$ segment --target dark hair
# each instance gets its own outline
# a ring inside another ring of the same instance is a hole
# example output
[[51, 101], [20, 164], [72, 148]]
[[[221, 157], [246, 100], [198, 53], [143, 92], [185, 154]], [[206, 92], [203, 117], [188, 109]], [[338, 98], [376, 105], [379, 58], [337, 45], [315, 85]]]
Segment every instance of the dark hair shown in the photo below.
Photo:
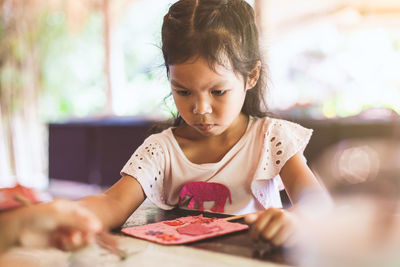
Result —
[[[260, 72], [260, 77], [255, 87], [247, 91], [242, 111], [244, 114], [259, 117], [268, 116], [267, 107], [264, 96], [265, 84], [265, 66], [261, 63], [263, 62], [259, 45], [259, 38], [255, 20], [254, 10], [245, 0], [180, 0], [171, 6], [168, 13], [164, 17], [162, 28], [162, 50], [168, 77], [169, 75], [169, 65], [183, 63], [192, 58], [203, 57], [209, 62], [210, 67], [214, 68], [215, 64], [224, 65], [224, 59], [228, 58], [235, 72], [239, 73], [246, 81], [249, 74], [259, 61], [262, 65]], [[174, 124], [176, 126], [184, 121], [178, 114]]]

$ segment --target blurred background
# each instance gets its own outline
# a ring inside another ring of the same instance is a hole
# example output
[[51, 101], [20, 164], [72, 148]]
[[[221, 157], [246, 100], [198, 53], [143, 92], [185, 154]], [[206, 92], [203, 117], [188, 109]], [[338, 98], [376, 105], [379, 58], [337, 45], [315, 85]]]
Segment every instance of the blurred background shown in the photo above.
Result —
[[[40, 189], [51, 189], [61, 195], [66, 194], [70, 182], [82, 184], [84, 193], [96, 191], [117, 181], [120, 170], [131, 154], [147, 135], [152, 123], [168, 118], [174, 110], [172, 99], [166, 98], [170, 90], [165, 71], [160, 46], [160, 30], [163, 16], [174, 1], [166, 0], [33, 0], [29, 1], [0, 0], [0, 187], [12, 186], [17, 183]], [[248, 0], [256, 11], [262, 45], [269, 68], [268, 74], [269, 82], [267, 99], [271, 111], [281, 117], [314, 129], [314, 134], [305, 153], [315, 173], [329, 185], [329, 179], [342, 179], [360, 182], [379, 175], [382, 169], [395, 174], [400, 161], [400, 153], [396, 145], [399, 139], [400, 89], [400, 1], [396, 0]], [[76, 197], [80, 196], [79, 190], [72, 190]]]

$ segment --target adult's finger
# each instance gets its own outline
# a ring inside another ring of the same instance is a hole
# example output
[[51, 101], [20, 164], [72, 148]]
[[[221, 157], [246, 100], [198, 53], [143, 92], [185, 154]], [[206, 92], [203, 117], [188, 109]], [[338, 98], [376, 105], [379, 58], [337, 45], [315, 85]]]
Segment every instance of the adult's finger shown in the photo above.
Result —
[[60, 249], [68, 251], [76, 250], [81, 248], [87, 245], [82, 232], [74, 229], [70, 229], [63, 227], [59, 227], [52, 235], [52, 245]]
[[96, 232], [100, 232], [102, 229], [102, 224], [98, 218], [90, 211], [76, 202], [65, 200], [57, 200], [52, 203], [48, 204], [52, 205], [50, 210], [52, 218], [54, 219], [57, 226], [61, 226], [71, 227], [83, 231]]

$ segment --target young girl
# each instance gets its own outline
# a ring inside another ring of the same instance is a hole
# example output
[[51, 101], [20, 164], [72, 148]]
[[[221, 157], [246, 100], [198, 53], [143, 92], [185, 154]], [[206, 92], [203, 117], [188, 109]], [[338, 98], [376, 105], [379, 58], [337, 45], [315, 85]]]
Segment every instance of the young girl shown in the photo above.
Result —
[[289, 242], [295, 217], [290, 211], [283, 211], [279, 191], [285, 189], [295, 205], [304, 191], [321, 188], [306, 163], [302, 153], [310, 138], [312, 131], [294, 123], [268, 117], [265, 111], [264, 92], [264, 73], [253, 9], [243, 0], [180, 0], [171, 6], [164, 18], [162, 29], [162, 50], [174, 100], [179, 114], [173, 127], [148, 137], [133, 154], [121, 171], [122, 178], [104, 194], [89, 197], [79, 201], [97, 215], [107, 228], [119, 227], [147, 197], [160, 208], [169, 209], [184, 204], [185, 197], [193, 197], [188, 207], [202, 209], [205, 201], [212, 205], [203, 209], [232, 214], [242, 214], [263, 211], [247, 218], [248, 222], [253, 223], [252, 232], [255, 239], [263, 238], [277, 245]]

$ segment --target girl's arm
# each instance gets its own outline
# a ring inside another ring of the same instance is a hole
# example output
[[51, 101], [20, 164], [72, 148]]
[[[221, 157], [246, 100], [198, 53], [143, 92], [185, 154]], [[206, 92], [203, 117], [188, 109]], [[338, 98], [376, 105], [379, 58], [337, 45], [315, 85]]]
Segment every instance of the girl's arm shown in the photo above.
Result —
[[105, 229], [112, 229], [121, 226], [132, 213], [139, 207], [146, 197], [144, 192], [139, 182], [131, 176], [125, 175], [109, 189], [105, 193], [91, 196], [79, 200], [80, 203], [94, 213], [100, 220], [102, 222]]
[[[282, 209], [274, 208], [269, 208], [264, 212], [250, 215], [246, 217], [246, 221], [253, 224], [251, 234], [254, 239], [264, 239], [269, 241], [275, 245], [292, 245], [295, 241], [294, 234], [297, 222], [296, 215], [291, 211], [286, 211]], [[318, 181], [306, 163], [305, 159], [301, 151], [288, 160], [281, 170], [280, 175], [286, 190], [291, 201], [294, 206], [299, 202], [303, 194], [309, 192], [319, 193], [328, 196], [328, 194]]]
[[297, 204], [303, 194], [310, 191], [315, 192], [319, 192], [324, 193], [324, 189], [318, 181], [308, 166], [302, 152], [298, 152], [298, 153], [288, 160], [281, 170], [280, 175], [283, 183], [285, 187], [287, 193], [293, 205]]

